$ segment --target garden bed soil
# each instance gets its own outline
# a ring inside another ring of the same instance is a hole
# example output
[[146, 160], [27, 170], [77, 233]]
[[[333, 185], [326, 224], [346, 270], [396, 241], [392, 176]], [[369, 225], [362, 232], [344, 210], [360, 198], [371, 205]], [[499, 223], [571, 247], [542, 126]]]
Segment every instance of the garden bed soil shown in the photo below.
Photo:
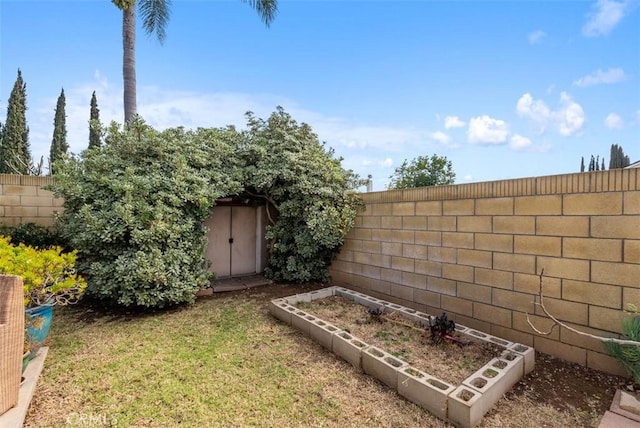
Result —
[[[614, 375], [588, 368], [582, 365], [563, 360], [547, 354], [536, 352], [536, 360], [535, 369], [514, 386], [505, 396], [506, 400], [500, 402], [486, 414], [480, 427], [524, 426], [517, 423], [520, 419], [517, 415], [525, 415], [530, 427], [563, 427], [553, 419], [559, 416], [576, 422], [574, 426], [597, 427], [601, 418], [609, 408], [617, 389], [627, 389], [632, 387], [633, 383], [629, 378]], [[257, 289], [252, 294], [267, 304], [270, 300], [324, 288], [328, 284], [273, 284], [275, 285]]]
[[333, 296], [308, 302], [300, 302], [296, 306], [300, 309], [313, 315], [357, 337], [368, 344], [379, 348], [406, 362], [413, 367], [451, 384], [458, 385], [493, 358], [498, 357], [505, 349], [493, 344], [471, 340], [465, 335], [455, 332], [451, 335], [460, 342], [444, 340], [439, 343], [433, 343], [430, 331], [392, 311], [385, 312], [379, 317], [370, 316], [368, 308], [341, 296]]

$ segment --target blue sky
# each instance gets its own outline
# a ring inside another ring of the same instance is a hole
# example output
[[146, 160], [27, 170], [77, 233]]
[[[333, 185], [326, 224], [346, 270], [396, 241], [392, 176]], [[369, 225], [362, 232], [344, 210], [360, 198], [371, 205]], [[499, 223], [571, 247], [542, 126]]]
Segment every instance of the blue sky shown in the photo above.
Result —
[[[137, 48], [138, 110], [147, 122], [159, 128], [177, 126], [196, 127], [243, 126], [246, 110], [265, 118], [280, 104], [298, 121], [309, 123], [322, 140], [344, 158], [343, 165], [364, 176], [372, 174], [375, 190], [384, 190], [394, 169], [406, 159], [434, 153], [451, 159], [459, 183], [579, 172], [580, 157], [604, 156], [608, 167], [610, 144], [620, 144], [632, 161], [640, 160], [640, 0], [556, 1], [279, 1], [279, 14], [269, 29], [264, 26], [250, 6], [239, 1], [174, 1], [164, 46], [138, 28]], [[90, 93], [96, 90], [102, 122], [122, 121], [121, 12], [108, 0], [59, 1], [0, 0], [0, 121], [4, 122], [8, 98], [19, 67], [27, 84], [28, 121], [33, 156], [48, 156], [52, 135], [55, 104], [61, 88], [65, 88], [68, 138], [73, 153], [87, 148]]]

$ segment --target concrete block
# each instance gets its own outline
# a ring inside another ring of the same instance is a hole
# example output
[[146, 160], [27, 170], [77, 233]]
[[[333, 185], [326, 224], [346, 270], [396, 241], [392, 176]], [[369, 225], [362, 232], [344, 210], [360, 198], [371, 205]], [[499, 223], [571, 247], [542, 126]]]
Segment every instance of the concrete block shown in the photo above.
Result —
[[610, 407], [611, 411], [617, 414], [634, 421], [636, 423], [640, 424], [640, 403], [635, 396], [625, 391], [617, 389]]
[[310, 293], [303, 293], [294, 295], [285, 298], [288, 304], [296, 306], [297, 304], [303, 302], [307, 302], [305, 303], [311, 302], [311, 297]]
[[271, 315], [290, 325], [291, 325], [291, 313], [297, 310], [292, 306], [287, 303], [286, 299], [273, 299], [269, 304], [268, 310]]
[[456, 387], [416, 369], [412, 367], [406, 367], [398, 372], [398, 394], [421, 406], [436, 416], [444, 420], [447, 418], [447, 403], [449, 395]]
[[398, 375], [398, 371], [408, 367], [407, 363], [378, 348], [371, 346], [373, 347], [366, 348], [362, 353], [362, 368], [365, 373], [379, 380], [391, 388], [397, 391]]
[[491, 343], [502, 347], [507, 348], [513, 345], [513, 342], [508, 341], [473, 329], [469, 329], [464, 332], [470, 339], [478, 342], [482, 342]]
[[333, 335], [341, 330], [336, 327], [335, 326], [317, 318], [311, 322], [309, 326], [309, 336], [328, 350], [332, 351], [332, 345]]
[[610, 411], [606, 411], [605, 414], [601, 420], [598, 428], [638, 428], [640, 425], [640, 423], [634, 421], [623, 416]]
[[456, 323], [455, 328], [456, 332], [465, 334], [469, 334], [467, 333], [470, 329], [469, 328], [461, 324]]
[[522, 355], [507, 350], [499, 357], [493, 359], [488, 363], [466, 379], [462, 384], [483, 394], [476, 405], [483, 407], [483, 415], [507, 392], [522, 378], [523, 372], [524, 359]]
[[335, 294], [336, 287], [328, 287], [318, 290], [312, 291], [308, 293], [310, 296], [311, 301], [329, 297], [333, 297]]
[[480, 421], [486, 412], [482, 408], [482, 394], [476, 390], [468, 387], [464, 385], [460, 385], [450, 394], [447, 403], [447, 419], [453, 424], [458, 427], [465, 428], [471, 428], [476, 426]]
[[393, 303], [389, 303], [384, 305], [385, 307], [385, 313], [400, 312], [408, 308], [406, 308], [403, 306]]
[[529, 373], [534, 370], [535, 366], [535, 352], [534, 348], [518, 343], [514, 343], [509, 347], [507, 348], [508, 350], [522, 355], [524, 360], [523, 365], [523, 377]]
[[361, 294], [357, 292], [352, 290], [340, 287], [337, 287], [335, 291], [335, 295], [338, 296], [354, 301], [356, 293], [357, 294]]
[[362, 351], [368, 347], [366, 343], [350, 334], [344, 331], [340, 331], [335, 333], [334, 337], [332, 339], [332, 352], [352, 365], [358, 370], [362, 371], [362, 359], [361, 357]]
[[317, 318], [301, 310], [297, 310], [291, 313], [291, 325], [295, 328], [301, 331], [306, 335], [309, 336], [310, 332], [310, 326], [313, 321]]

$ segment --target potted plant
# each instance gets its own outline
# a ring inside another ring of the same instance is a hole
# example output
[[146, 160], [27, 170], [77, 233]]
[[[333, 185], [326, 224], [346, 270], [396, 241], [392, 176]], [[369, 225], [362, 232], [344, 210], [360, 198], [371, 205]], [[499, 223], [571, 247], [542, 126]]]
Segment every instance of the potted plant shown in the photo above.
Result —
[[42, 344], [49, 333], [54, 305], [65, 305], [77, 302], [86, 288], [86, 281], [76, 273], [74, 267], [77, 255], [76, 251], [64, 253], [60, 247], [41, 249], [22, 244], [13, 245], [8, 237], [0, 236], [0, 273], [21, 276], [23, 281], [26, 324], [25, 341], [25, 352], [30, 351], [32, 355]]

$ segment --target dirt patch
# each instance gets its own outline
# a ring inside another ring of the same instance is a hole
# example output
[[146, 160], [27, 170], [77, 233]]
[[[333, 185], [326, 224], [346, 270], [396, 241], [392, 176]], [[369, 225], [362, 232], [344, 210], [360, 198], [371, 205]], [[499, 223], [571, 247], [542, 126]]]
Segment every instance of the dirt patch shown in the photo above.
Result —
[[456, 386], [493, 358], [499, 356], [504, 349], [492, 344], [475, 342], [457, 333], [451, 334], [457, 342], [446, 340], [436, 344], [432, 342], [430, 331], [392, 311], [381, 314], [370, 315], [368, 308], [340, 296], [334, 296], [307, 302], [298, 303], [297, 307], [357, 337], [367, 343], [383, 350], [408, 363], [415, 368]]
[[[629, 387], [632, 383], [629, 378], [612, 375], [553, 357], [549, 355], [536, 352], [536, 368], [513, 387], [511, 391], [486, 414], [479, 426], [488, 428], [512, 426], [531, 427], [561, 427], [568, 426], [597, 427], [601, 418], [610, 406], [616, 389]], [[329, 286], [325, 284], [307, 284], [303, 286], [275, 284], [269, 286], [243, 292], [266, 303], [272, 299], [303, 293]], [[439, 421], [432, 421], [432, 426], [439, 426]]]

